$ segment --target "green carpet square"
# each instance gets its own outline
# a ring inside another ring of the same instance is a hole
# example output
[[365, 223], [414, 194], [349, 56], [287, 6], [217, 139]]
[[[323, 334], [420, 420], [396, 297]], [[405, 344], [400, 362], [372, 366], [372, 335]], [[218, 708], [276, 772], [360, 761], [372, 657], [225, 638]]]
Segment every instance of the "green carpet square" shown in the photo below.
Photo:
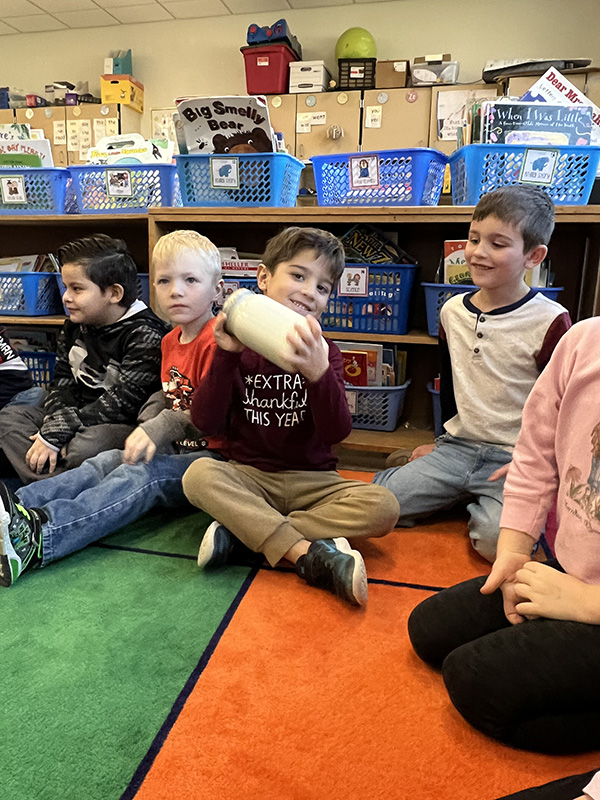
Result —
[[[192, 560], [92, 547], [43, 569], [26, 573], [9, 589], [0, 590], [3, 625], [0, 661], [3, 689], [3, 705], [0, 726], [0, 762], [3, 766], [2, 800], [69, 800], [112, 800], [120, 797], [249, 572], [247, 568], [231, 568], [210, 574], [200, 571]], [[147, 534], [160, 538], [159, 530]]]

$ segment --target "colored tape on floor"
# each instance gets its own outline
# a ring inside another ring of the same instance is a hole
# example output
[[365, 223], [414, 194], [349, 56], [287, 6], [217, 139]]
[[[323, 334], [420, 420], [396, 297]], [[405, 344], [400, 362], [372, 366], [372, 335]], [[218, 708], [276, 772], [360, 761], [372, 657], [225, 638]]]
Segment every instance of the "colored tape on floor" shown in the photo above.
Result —
[[470, 728], [450, 705], [438, 674], [420, 662], [409, 647], [405, 624], [410, 611], [428, 592], [383, 585], [371, 585], [367, 612], [349, 608], [323, 592], [303, 585], [294, 574], [261, 571], [250, 587], [137, 794], [135, 800], [255, 800], [332, 800], [339, 798], [397, 798], [487, 800], [517, 789], [595, 767], [597, 757], [548, 757], [518, 752], [494, 743]]

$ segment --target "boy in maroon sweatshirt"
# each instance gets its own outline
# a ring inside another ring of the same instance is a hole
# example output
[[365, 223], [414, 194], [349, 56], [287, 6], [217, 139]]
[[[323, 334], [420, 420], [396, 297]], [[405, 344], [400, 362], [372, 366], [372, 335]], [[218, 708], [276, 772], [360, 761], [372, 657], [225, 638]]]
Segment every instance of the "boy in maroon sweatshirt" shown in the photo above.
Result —
[[345, 538], [384, 536], [394, 527], [399, 511], [396, 499], [388, 489], [342, 478], [335, 469], [336, 461], [331, 448], [349, 435], [352, 421], [345, 394], [341, 351], [330, 340], [324, 349], [319, 319], [344, 268], [344, 250], [338, 239], [328, 232], [307, 228], [288, 228], [269, 241], [256, 279], [262, 293], [308, 318], [309, 330], [296, 325], [294, 372], [287, 372], [246, 347], [225, 331], [226, 315], [220, 314], [213, 333], [219, 346], [210, 369], [193, 397], [192, 422], [208, 434], [225, 434], [229, 444], [229, 462], [195, 463], [184, 473], [183, 489], [190, 502], [211, 514], [217, 520], [207, 529], [199, 551], [198, 564], [205, 569], [236, 562], [250, 551], [263, 554], [272, 566], [284, 558], [295, 565], [296, 573], [308, 583], [329, 590], [352, 604], [365, 605], [367, 597], [367, 575], [362, 557]]

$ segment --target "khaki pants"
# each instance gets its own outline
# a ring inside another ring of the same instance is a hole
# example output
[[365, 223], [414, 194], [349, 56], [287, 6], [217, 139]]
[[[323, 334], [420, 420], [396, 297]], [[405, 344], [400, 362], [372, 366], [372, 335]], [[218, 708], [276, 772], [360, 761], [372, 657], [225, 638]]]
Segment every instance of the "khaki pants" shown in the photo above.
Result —
[[204, 510], [225, 526], [251, 550], [263, 553], [273, 567], [292, 546], [303, 540], [313, 541], [318, 539], [338, 537], [355, 538], [377, 537], [385, 535], [393, 529], [399, 516], [398, 502], [389, 490], [372, 484], [344, 479], [335, 471], [288, 471], [272, 473], [234, 462], [219, 462], [208, 459], [199, 459], [190, 466], [183, 478], [184, 493], [191, 503]]

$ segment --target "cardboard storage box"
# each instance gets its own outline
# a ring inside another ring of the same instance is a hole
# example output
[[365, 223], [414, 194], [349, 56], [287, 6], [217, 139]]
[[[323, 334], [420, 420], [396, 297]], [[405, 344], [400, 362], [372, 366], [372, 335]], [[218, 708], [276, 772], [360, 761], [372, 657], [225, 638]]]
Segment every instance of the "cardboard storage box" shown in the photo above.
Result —
[[128, 106], [141, 113], [144, 111], [144, 86], [130, 75], [118, 75], [105, 75], [101, 76], [101, 95], [102, 103], [119, 103], [123, 105]]
[[427, 55], [423, 57], [418, 57], [414, 59], [411, 71], [413, 86], [444, 84], [454, 84], [458, 81], [459, 67], [459, 62], [451, 60], [451, 54], [438, 54], [434, 55]]
[[431, 98], [431, 87], [422, 88], [388, 89], [365, 90], [364, 95], [364, 108], [362, 118], [362, 150], [369, 151], [390, 150], [404, 148], [427, 147], [429, 142], [429, 133]]
[[302, 61], [290, 63], [289, 67], [290, 71], [289, 78], [289, 93], [320, 92], [325, 91], [328, 87], [331, 76], [325, 66], [324, 61]]
[[403, 88], [407, 86], [410, 72], [409, 64], [408, 60], [379, 60], [377, 63], [376, 76], [376, 88]]
[[[511, 77], [499, 82], [503, 93], [509, 96], [521, 98], [541, 76], [542, 73], [534, 75]], [[587, 75], [583, 74], [566, 74], [565, 77], [582, 92], [585, 93]]]

